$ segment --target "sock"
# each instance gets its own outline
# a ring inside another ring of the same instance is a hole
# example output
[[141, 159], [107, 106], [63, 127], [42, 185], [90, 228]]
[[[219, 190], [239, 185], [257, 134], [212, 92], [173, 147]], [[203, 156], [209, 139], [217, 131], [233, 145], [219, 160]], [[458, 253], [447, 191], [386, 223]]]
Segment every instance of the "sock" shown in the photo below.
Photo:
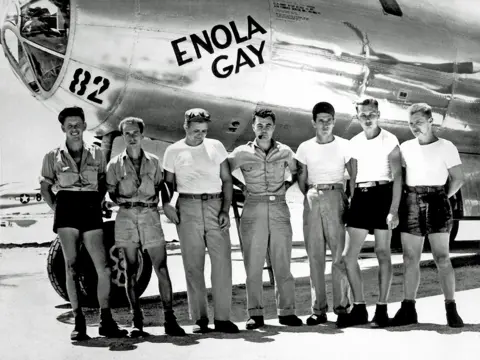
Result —
[[361, 302], [355, 302], [354, 300], [354, 305], [365, 305], [366, 304], [365, 301]]
[[451, 303], [455, 304], [455, 300], [453, 299], [451, 300], [445, 300], [445, 304], [448, 305], [449, 304], [453, 304]]
[[387, 305], [387, 303], [383, 302], [377, 302], [376, 305]]
[[108, 320], [112, 319], [112, 316], [110, 308], [104, 308], [100, 309], [100, 316], [102, 320]]
[[76, 308], [78, 309], [72, 309], [73, 316], [76, 317], [82, 317], [84, 316], [81, 308]]

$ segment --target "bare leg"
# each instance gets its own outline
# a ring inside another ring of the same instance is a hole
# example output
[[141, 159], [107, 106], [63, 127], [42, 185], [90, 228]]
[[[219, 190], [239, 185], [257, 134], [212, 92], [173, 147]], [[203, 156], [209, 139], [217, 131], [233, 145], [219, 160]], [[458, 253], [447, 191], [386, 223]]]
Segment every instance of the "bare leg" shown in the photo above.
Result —
[[361, 271], [358, 262], [358, 257], [369, 230], [347, 227], [347, 230], [349, 235], [346, 240], [345, 249], [343, 253], [343, 259], [346, 266], [347, 275], [353, 294], [354, 302], [364, 302], [363, 285]]
[[169, 274], [167, 266], [167, 258], [166, 249], [165, 245], [150, 248], [147, 250], [150, 257], [152, 261], [153, 267], [157, 276], [158, 280], [158, 285], [164, 311], [172, 310], [172, 305], [173, 297], [171, 280]]
[[63, 254], [64, 255], [66, 270], [66, 282], [67, 292], [72, 309], [75, 316], [79, 311], [79, 298], [81, 293], [78, 276], [78, 266], [77, 261], [80, 242], [80, 234], [78, 229], [72, 228], [58, 228], [58, 234], [61, 242]]
[[378, 281], [379, 279], [379, 302], [383, 303], [387, 303], [389, 293], [391, 285], [392, 277], [392, 267], [390, 247], [391, 239], [391, 230], [384, 230], [374, 229], [375, 239], [375, 252], [378, 260], [379, 266]]
[[111, 270], [108, 264], [106, 251], [103, 240], [103, 229], [96, 229], [84, 233], [83, 236], [85, 246], [94, 264], [98, 278], [97, 295], [101, 310], [102, 309], [110, 308], [111, 275]]
[[455, 288], [455, 277], [454, 272], [449, 255], [449, 233], [435, 233], [433, 234], [429, 234], [429, 239], [433, 257], [437, 266], [441, 287], [445, 297], [445, 300], [454, 300]]
[[404, 271], [404, 298], [407, 300], [415, 300], [420, 281], [420, 262], [424, 239], [423, 237], [401, 232], [401, 238], [403, 251]]
[[122, 248], [126, 263], [126, 291], [127, 295], [132, 311], [136, 312], [140, 312], [140, 308], [139, 301], [137, 293], [137, 284], [138, 260], [138, 248], [133, 246], [129, 247]]

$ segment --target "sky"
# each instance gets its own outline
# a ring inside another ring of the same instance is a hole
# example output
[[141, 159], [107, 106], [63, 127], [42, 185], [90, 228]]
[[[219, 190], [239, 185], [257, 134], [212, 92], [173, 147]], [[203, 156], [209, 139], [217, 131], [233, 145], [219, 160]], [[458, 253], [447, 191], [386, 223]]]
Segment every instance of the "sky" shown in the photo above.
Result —
[[3, 51], [0, 51], [0, 183], [19, 182], [25, 182], [31, 184], [38, 184], [43, 157], [47, 152], [55, 147], [65, 138], [55, 114], [34, 98], [15, 76], [9, 67], [7, 59], [3, 56]]

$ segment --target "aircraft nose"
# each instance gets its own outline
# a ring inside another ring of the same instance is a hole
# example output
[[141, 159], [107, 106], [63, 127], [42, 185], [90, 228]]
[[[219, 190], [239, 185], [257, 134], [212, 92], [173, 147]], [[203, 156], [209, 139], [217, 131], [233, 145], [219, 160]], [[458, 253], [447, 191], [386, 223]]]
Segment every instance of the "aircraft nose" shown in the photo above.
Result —
[[66, 0], [49, 3], [51, 6], [43, 8], [37, 3], [27, 4], [21, 7], [17, 7], [14, 0], [8, 0], [0, 34], [1, 44], [12, 69], [16, 75], [34, 95], [45, 99], [51, 96], [60, 80], [59, 78], [64, 62], [68, 40], [70, 20], [70, 1]]

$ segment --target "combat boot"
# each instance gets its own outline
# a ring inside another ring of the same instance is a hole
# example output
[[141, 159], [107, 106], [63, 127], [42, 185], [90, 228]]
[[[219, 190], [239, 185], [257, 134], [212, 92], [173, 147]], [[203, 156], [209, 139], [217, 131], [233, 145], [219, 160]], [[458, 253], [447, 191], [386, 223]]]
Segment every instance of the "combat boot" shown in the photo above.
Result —
[[417, 313], [415, 307], [415, 300], [404, 300], [401, 304], [401, 308], [398, 310], [391, 323], [392, 326], [402, 326], [414, 324], [418, 324], [418, 318]]
[[124, 329], [120, 329], [117, 324], [113, 319], [111, 314], [110, 309], [101, 309], [101, 313], [100, 316], [101, 318], [99, 326], [99, 335], [104, 336], [108, 338], [120, 338], [128, 336], [128, 331]]
[[164, 327], [165, 331], [166, 334], [172, 336], [185, 336], [186, 334], [183, 328], [177, 323], [176, 318], [173, 311], [165, 311], [164, 315], [165, 319]]
[[130, 337], [134, 338], [143, 336], [148, 335], [148, 334], [143, 331], [143, 313], [141, 310], [137, 310], [132, 312], [133, 316], [132, 321], [132, 327], [130, 331]]
[[368, 313], [366, 309], [366, 303], [360, 304], [354, 304], [351, 312], [346, 315], [339, 316], [336, 323], [337, 327], [342, 328], [359, 325], [363, 325], [368, 323]]
[[74, 329], [71, 334], [71, 340], [74, 341], [79, 341], [86, 340], [90, 339], [86, 332], [86, 322], [84, 317], [83, 314], [80, 314], [75, 316], [75, 324]]
[[447, 322], [450, 327], [457, 328], [463, 327], [464, 325], [463, 321], [459, 315], [456, 308], [456, 304], [455, 301], [446, 301], [445, 304], [447, 320]]
[[388, 316], [387, 305], [388, 304], [377, 304], [375, 314], [372, 320], [372, 321], [376, 326], [381, 328], [389, 326], [390, 320]]

